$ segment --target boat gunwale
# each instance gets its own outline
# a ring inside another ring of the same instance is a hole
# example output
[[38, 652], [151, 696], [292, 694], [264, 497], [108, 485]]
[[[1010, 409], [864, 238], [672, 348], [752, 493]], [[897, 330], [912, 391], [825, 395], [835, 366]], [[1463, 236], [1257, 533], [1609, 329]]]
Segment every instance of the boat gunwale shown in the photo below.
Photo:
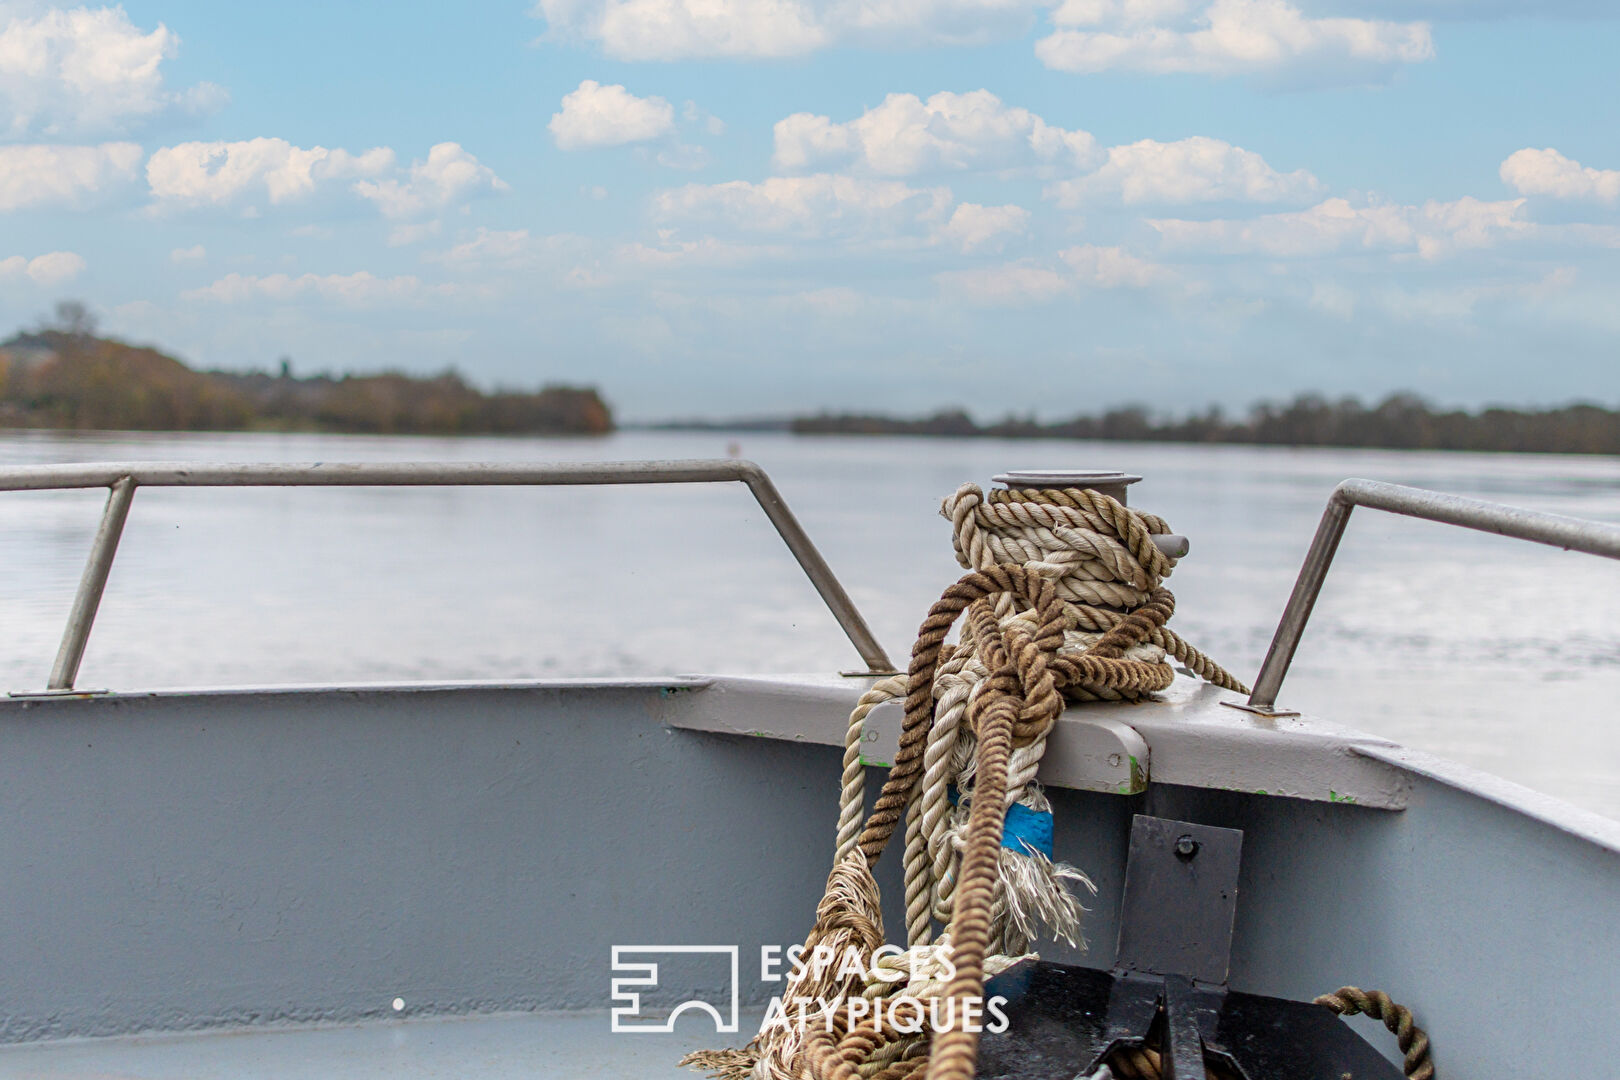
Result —
[[[720, 674], [648, 676], [570, 677], [517, 680], [443, 680], [177, 688], [8, 695], [0, 698], [0, 723], [41, 708], [53, 709], [130, 703], [193, 702], [238, 698], [387, 697], [406, 695], [556, 692], [571, 694], [651, 692], [666, 700], [698, 692], [715, 693], [719, 702], [715, 715], [683, 716], [681, 708], [664, 708], [660, 718], [667, 727], [726, 737], [763, 738], [815, 746], [841, 745], [844, 716], [877, 677], [820, 673]], [[1108, 714], [1136, 728], [1151, 747], [1186, 754], [1207, 746], [1212, 735], [1228, 747], [1285, 748], [1290, 754], [1316, 756], [1328, 766], [1358, 757], [1399, 775], [1408, 784], [1413, 776], [1462, 792], [1615, 854], [1620, 854], [1620, 822], [1472, 766], [1308, 714], [1281, 722], [1223, 707], [1229, 693], [1182, 678], [1168, 695], [1138, 703], [1095, 703], [1065, 712], [1059, 724], [1079, 725]], [[737, 726], [731, 715], [758, 715], [755, 698], [794, 701], [825, 721], [777, 730]], [[1155, 776], [1150, 770], [1149, 783], [1236, 791], [1273, 798], [1323, 802], [1283, 791], [1257, 791], [1215, 783], [1188, 783], [1185, 775]], [[1338, 803], [1372, 811], [1399, 812], [1405, 807]]]

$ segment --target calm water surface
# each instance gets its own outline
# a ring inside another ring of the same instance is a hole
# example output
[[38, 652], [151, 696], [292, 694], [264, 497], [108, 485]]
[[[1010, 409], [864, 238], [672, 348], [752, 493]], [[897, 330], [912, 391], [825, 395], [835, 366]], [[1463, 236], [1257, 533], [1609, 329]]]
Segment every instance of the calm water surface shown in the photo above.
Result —
[[[733, 484], [662, 488], [140, 490], [78, 682], [104, 688], [706, 672], [825, 671], [854, 666], [857, 657], [745, 490]], [[1247, 679], [1255, 673], [1331, 487], [1349, 475], [1388, 480], [1620, 523], [1620, 461], [1576, 457], [1148, 445], [743, 435], [740, 449], [770, 472], [893, 656], [903, 657], [925, 609], [958, 573], [937, 502], [961, 483], [1019, 467], [1108, 467], [1144, 474], [1131, 501], [1166, 517], [1194, 546], [1169, 583], [1178, 598], [1177, 629]], [[1281, 698], [1284, 703], [1460, 760], [1620, 818], [1620, 735], [1612, 716], [1620, 688], [1620, 564], [1363, 510], [1356, 514]], [[0, 435], [0, 464], [109, 460], [568, 460], [723, 456], [727, 435], [628, 432], [599, 440], [398, 438], [297, 435]], [[105, 493], [0, 493], [0, 689], [43, 687]]]

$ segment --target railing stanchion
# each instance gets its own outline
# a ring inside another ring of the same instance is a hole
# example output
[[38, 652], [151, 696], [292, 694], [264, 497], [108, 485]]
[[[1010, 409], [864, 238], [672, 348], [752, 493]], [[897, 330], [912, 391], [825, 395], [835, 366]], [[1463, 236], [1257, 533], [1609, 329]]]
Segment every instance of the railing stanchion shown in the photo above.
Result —
[[113, 483], [68, 619], [61, 644], [48, 683], [49, 691], [72, 690], [131, 505], [136, 486], [133, 477], [125, 476]]
[[897, 671], [858, 609], [765, 472], [753, 463], [739, 463], [743, 480], [853, 644], [868, 667], [868, 674], [893, 674]]
[[1223, 702], [1229, 706], [1268, 716], [1298, 715], [1276, 707], [1277, 698], [1354, 507], [1359, 506], [1620, 560], [1620, 530], [1615, 525], [1513, 507], [1449, 494], [1364, 479], [1348, 479], [1338, 485], [1331, 496], [1247, 703]]
[[1336, 497], [1329, 501], [1275, 633], [1247, 704], [1254, 711], [1270, 712], [1275, 709], [1277, 697], [1349, 520], [1353, 505]]

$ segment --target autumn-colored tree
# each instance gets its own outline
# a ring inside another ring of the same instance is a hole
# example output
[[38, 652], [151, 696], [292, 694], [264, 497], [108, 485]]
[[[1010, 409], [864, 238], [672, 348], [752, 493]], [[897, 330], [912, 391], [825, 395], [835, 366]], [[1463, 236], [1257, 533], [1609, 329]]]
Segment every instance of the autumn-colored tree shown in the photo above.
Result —
[[63, 302], [42, 330], [18, 335], [0, 346], [0, 425], [115, 430], [231, 430], [253, 428], [401, 434], [600, 434], [613, 430], [612, 413], [594, 389], [548, 386], [537, 392], [505, 391], [485, 395], [453, 371], [421, 379], [395, 371], [372, 375], [293, 377], [289, 360], [282, 360], [278, 374], [199, 372], [156, 350], [94, 336], [94, 318], [82, 304]]
[[246, 400], [233, 390], [159, 352], [59, 330], [48, 330], [34, 336], [36, 341], [50, 350], [50, 355], [7, 379], [3, 395], [22, 409], [33, 425], [78, 429], [133, 430], [226, 430], [246, 427], [253, 416]]

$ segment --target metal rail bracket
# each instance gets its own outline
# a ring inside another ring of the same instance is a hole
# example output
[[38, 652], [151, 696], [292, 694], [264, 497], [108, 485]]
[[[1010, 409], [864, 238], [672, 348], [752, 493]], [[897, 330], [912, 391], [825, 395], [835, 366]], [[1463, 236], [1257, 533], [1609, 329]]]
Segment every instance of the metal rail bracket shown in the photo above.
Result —
[[1162, 976], [1179, 975], [1199, 983], [1219, 985], [1226, 983], [1236, 907], [1243, 832], [1137, 814], [1133, 817], [1116, 961], [1119, 971]]

